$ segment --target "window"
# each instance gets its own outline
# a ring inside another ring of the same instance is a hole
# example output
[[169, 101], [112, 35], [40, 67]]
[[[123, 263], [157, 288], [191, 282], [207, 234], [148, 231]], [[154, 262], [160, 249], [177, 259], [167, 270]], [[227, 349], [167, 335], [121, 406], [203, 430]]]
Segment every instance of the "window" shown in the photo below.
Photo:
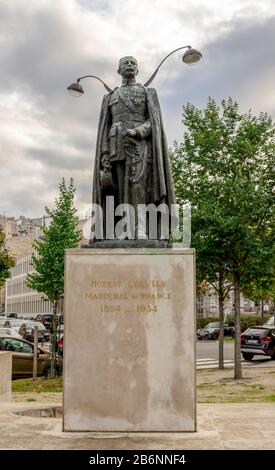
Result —
[[250, 327], [243, 333], [246, 335], [256, 335], [260, 337], [264, 337], [270, 334], [270, 331], [268, 329], [260, 328], [254, 327], [256, 328]]
[[9, 351], [27, 353], [33, 353], [33, 349], [31, 345], [20, 340], [13, 339], [7, 338], [2, 338], [1, 342], [4, 347], [4, 350]]

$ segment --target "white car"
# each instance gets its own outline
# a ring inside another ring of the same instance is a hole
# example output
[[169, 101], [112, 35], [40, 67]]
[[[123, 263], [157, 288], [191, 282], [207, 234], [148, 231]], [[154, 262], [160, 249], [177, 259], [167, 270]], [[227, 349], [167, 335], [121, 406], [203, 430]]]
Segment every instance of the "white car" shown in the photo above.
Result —
[[0, 336], [3, 335], [7, 335], [19, 338], [20, 339], [22, 339], [22, 337], [15, 329], [4, 327], [0, 327]]

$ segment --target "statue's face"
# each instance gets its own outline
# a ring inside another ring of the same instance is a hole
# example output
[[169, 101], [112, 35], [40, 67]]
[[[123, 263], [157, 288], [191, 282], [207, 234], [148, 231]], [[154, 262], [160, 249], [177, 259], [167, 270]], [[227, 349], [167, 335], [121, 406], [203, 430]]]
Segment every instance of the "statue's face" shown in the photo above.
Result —
[[138, 67], [137, 62], [135, 58], [131, 56], [127, 56], [122, 58], [121, 58], [119, 62], [119, 66], [118, 73], [124, 78], [131, 78], [135, 77], [138, 73]]

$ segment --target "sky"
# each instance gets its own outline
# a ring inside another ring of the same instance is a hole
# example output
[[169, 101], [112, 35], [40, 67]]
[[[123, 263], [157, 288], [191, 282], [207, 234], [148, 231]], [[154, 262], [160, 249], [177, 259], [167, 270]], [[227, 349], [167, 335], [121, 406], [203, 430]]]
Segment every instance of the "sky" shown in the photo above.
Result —
[[139, 65], [138, 82], [145, 83], [162, 59], [175, 48], [189, 44], [202, 52], [203, 58], [196, 66], [183, 65], [180, 52], [173, 54], [163, 65], [151, 86], [158, 90], [169, 145], [182, 140], [184, 129], [182, 123], [182, 106], [189, 102], [200, 108], [205, 107], [209, 96], [219, 100], [230, 96], [239, 103], [242, 113], [251, 109], [255, 115], [265, 111], [275, 119], [275, 4], [273, 0], [159, 0], [0, 0], [0, 121], [0, 212], [10, 216], [41, 217], [46, 206], [53, 207], [60, 180], [74, 178], [76, 189], [76, 203], [80, 217], [84, 216], [91, 201], [92, 175], [98, 120], [102, 98], [106, 92], [100, 83], [92, 79], [82, 80], [85, 94], [79, 98], [72, 98], [65, 88], [78, 77], [88, 74], [98, 75], [112, 88], [120, 84], [121, 79], [117, 72], [118, 59], [126, 55], [135, 55]]

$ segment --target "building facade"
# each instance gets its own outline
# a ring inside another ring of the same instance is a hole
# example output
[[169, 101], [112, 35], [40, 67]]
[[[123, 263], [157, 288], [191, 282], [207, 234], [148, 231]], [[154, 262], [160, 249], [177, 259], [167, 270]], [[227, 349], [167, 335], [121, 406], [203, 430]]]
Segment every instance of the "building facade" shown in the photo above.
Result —
[[26, 284], [27, 275], [33, 272], [33, 268], [31, 260], [31, 254], [18, 260], [15, 267], [11, 271], [11, 278], [6, 281], [5, 310], [6, 313], [17, 313], [18, 316], [35, 316], [41, 313], [47, 313], [52, 312], [52, 306], [51, 302], [43, 300], [43, 295], [29, 288]]
[[[197, 306], [197, 315], [201, 317], [219, 317], [219, 301], [218, 294], [214, 288], [210, 285], [205, 284], [203, 290], [197, 290], [197, 296], [196, 300]], [[245, 298], [241, 293], [240, 300], [240, 307], [241, 313], [258, 313], [258, 308], [252, 300]], [[225, 315], [232, 314], [234, 313], [234, 293], [232, 289], [228, 294], [228, 295], [224, 302], [224, 311]]]
[[[6, 235], [5, 246], [16, 258], [16, 266], [11, 269], [11, 278], [6, 280], [5, 288], [0, 291], [0, 301], [2, 304], [2, 309], [7, 313], [17, 313], [18, 316], [35, 316], [41, 313], [48, 313], [52, 312], [52, 302], [42, 300], [44, 295], [27, 287], [26, 283], [27, 275], [33, 272], [33, 268], [31, 260], [34, 240], [43, 235], [42, 227], [45, 226], [45, 218], [29, 219], [22, 216], [17, 220], [12, 217], [7, 217], [0, 214], [0, 224]], [[87, 228], [87, 219], [79, 219], [78, 228], [89, 235], [89, 224]], [[83, 239], [81, 243], [87, 242], [87, 239], [83, 233]], [[1, 303], [0, 304], [0, 314], [1, 312]]]

